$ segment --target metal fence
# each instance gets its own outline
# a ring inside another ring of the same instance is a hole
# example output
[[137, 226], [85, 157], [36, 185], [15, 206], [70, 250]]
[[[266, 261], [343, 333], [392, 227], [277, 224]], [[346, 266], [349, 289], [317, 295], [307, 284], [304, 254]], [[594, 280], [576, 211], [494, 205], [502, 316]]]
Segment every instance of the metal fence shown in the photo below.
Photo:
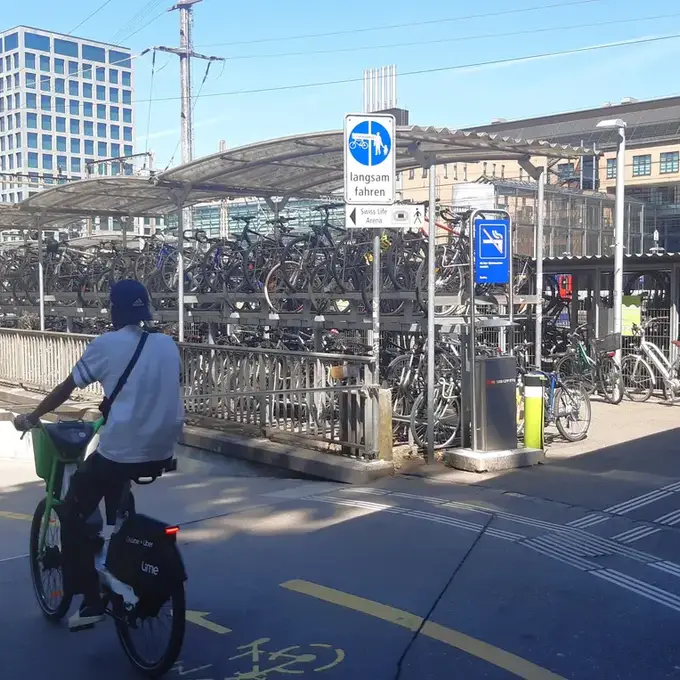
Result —
[[[368, 458], [375, 454], [374, 433], [376, 428], [371, 427], [372, 401], [378, 397], [371, 384], [371, 357], [294, 352], [277, 350], [185, 343], [178, 346], [180, 350], [187, 417], [209, 425], [221, 423], [236, 425], [246, 434], [296, 442], [306, 441], [329, 452]], [[67, 376], [94, 336], [9, 329], [0, 329], [0, 382], [48, 392]], [[103, 396], [100, 386], [94, 385], [77, 391], [75, 398], [96, 402]]]

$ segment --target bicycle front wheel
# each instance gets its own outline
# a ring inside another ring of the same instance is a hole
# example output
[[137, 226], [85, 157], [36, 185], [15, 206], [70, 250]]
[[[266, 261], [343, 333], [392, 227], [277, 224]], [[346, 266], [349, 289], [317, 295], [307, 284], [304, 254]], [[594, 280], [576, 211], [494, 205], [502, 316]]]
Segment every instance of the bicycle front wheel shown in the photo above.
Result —
[[[174, 665], [180, 655], [184, 639], [186, 620], [186, 603], [184, 585], [179, 583], [164, 603], [150, 601], [142, 597], [134, 611], [130, 613], [122, 611], [116, 612], [116, 630], [124, 652], [135, 667], [149, 678], [159, 678], [166, 674]], [[167, 634], [167, 641], [161, 644], [157, 653], [151, 652], [147, 633], [162, 632]], [[171, 621], [169, 626], [160, 622], [161, 616], [169, 614]]]
[[611, 357], [606, 356], [601, 359], [598, 368], [598, 381], [604, 397], [607, 402], [616, 405], [622, 401], [624, 393], [624, 385], [622, 372], [615, 360]]
[[[36, 508], [31, 525], [29, 557], [32, 581], [38, 603], [45, 617], [52, 622], [58, 622], [66, 615], [70, 607], [73, 595], [65, 590], [63, 572], [61, 531], [63, 510], [61, 506], [52, 506], [49, 517], [45, 518], [46, 504], [46, 499], [42, 499]], [[45, 520], [48, 523], [44, 546], [40, 550], [40, 539]]]
[[570, 442], [580, 441], [586, 437], [591, 421], [591, 404], [589, 394], [581, 383], [571, 383], [555, 389], [555, 423], [560, 434]]
[[623, 358], [621, 368], [625, 394], [630, 399], [635, 402], [646, 402], [651, 396], [654, 390], [655, 380], [651, 367], [643, 358], [636, 354], [628, 354]]

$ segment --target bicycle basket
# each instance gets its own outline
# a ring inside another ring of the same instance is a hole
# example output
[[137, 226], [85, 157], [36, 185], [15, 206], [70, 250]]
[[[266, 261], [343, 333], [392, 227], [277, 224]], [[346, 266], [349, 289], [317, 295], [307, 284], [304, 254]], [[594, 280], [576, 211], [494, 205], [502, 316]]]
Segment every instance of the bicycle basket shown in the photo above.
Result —
[[40, 478], [48, 482], [54, 461], [66, 463], [73, 463], [81, 461], [95, 432], [95, 424], [79, 421], [62, 421], [55, 423], [44, 424], [41, 428], [37, 428], [32, 431], [32, 439], [36, 474]]
[[594, 340], [594, 347], [598, 353], [614, 352], [622, 348], [621, 333], [612, 333], [603, 338]]

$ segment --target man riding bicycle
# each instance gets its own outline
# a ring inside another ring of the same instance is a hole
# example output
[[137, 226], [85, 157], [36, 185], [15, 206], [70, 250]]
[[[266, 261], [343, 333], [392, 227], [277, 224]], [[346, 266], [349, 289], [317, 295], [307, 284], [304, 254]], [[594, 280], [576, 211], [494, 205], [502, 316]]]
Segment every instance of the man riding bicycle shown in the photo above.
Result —
[[153, 475], [172, 459], [174, 446], [181, 432], [184, 420], [184, 410], [181, 392], [181, 366], [178, 348], [170, 336], [152, 332], [141, 326], [152, 319], [147, 291], [139, 281], [123, 280], [112, 286], [110, 293], [110, 308], [113, 330], [93, 339], [68, 377], [45, 397], [32, 413], [15, 417], [14, 424], [17, 429], [25, 431], [35, 427], [41, 417], [57, 409], [69, 399], [74, 390], [99, 382], [106, 396], [100, 407], [106, 421], [101, 433], [97, 451], [88, 457], [73, 476], [64, 503], [64, 525], [62, 529], [62, 557], [65, 588], [71, 592], [84, 594], [83, 601], [78, 612], [69, 619], [69, 629], [76, 630], [91, 626], [103, 619], [104, 605], [100, 600], [99, 580], [93, 559], [103, 543], [98, 531], [88, 531], [88, 519], [96, 513], [97, 530], [102, 528], [98, 508], [102, 499], [113, 505], [117, 503], [128, 480]]

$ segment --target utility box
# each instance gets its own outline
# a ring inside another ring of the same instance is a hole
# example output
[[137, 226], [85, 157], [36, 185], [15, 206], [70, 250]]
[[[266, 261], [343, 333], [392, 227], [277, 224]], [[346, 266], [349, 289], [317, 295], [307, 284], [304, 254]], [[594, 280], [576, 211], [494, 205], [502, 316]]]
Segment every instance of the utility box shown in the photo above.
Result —
[[[482, 452], [504, 451], [517, 449], [516, 359], [510, 355], [500, 357], [477, 357], [475, 363], [477, 442], [476, 450]], [[464, 371], [464, 381], [463, 392], [467, 401], [471, 395], [469, 373]], [[472, 415], [470, 409], [463, 409], [469, 425], [467, 429], [471, 432]], [[472, 446], [472, 437], [466, 437], [468, 446]]]

